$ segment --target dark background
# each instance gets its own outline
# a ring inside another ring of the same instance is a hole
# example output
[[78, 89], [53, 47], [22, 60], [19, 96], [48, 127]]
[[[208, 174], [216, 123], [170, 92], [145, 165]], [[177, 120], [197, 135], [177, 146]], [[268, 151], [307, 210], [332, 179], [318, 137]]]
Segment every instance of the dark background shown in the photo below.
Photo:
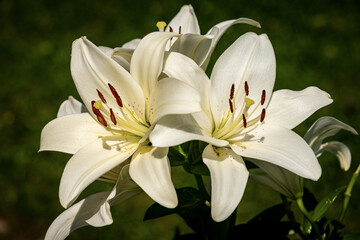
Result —
[[[233, 26], [223, 37], [216, 48], [209, 70], [216, 59], [236, 38], [247, 31], [267, 33], [274, 47], [277, 59], [277, 78], [275, 89], [285, 88], [299, 90], [311, 85], [317, 86], [331, 94], [334, 103], [316, 113], [295, 130], [302, 136], [318, 117], [330, 114], [360, 131], [360, 87], [359, 83], [360, 43], [360, 1], [337, 1], [226, 1], [176, 1], [171, 2], [142, 0], [138, 1], [121, 0], [101, 1], [47, 1], [43, 0], [31, 1], [0, 0], [0, 195], [0, 239], [42, 239], [49, 225], [63, 210], [58, 201], [58, 187], [62, 171], [70, 155], [52, 152], [38, 153], [40, 133], [44, 125], [55, 117], [59, 106], [69, 95], [79, 98], [70, 75], [70, 54], [72, 41], [81, 36], [86, 36], [97, 45], [116, 47], [134, 38], [138, 38], [149, 32], [156, 30], [155, 23], [160, 20], [170, 21], [183, 4], [193, 4], [203, 34], [219, 22], [240, 17], [247, 17], [259, 21], [262, 26], [261, 31], [245, 25]], [[171, 239], [177, 228], [182, 234], [190, 231], [178, 216], [170, 216], [142, 223], [143, 214], [152, 201], [143, 195], [111, 209], [115, 222], [107, 227], [99, 228], [87, 227], [73, 233], [68, 239]], [[325, 153], [320, 159], [324, 176], [316, 183], [306, 182], [307, 186], [314, 191], [319, 200], [331, 190], [346, 184], [359, 163], [359, 137], [343, 132], [334, 138], [347, 144], [352, 151], [353, 159], [351, 170], [346, 173], [340, 171], [336, 157]], [[238, 211], [237, 223], [243, 223], [266, 208], [281, 201], [277, 193], [250, 181]], [[346, 231], [360, 231], [360, 186], [359, 181], [354, 188], [348, 213], [345, 218]], [[173, 178], [177, 187], [194, 183], [193, 179], [178, 169], [174, 169]], [[96, 183], [81, 196], [110, 187], [101, 183]], [[331, 217], [338, 216], [340, 208], [340, 203], [327, 215]]]

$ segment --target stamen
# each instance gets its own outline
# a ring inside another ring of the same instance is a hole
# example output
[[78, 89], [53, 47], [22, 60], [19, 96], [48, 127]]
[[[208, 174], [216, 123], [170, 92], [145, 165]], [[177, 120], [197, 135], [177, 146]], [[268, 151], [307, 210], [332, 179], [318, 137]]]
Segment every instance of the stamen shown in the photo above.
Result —
[[264, 107], [262, 110], [260, 121], [261, 122], [263, 122], [265, 117], [265, 114], [266, 112]]
[[117, 123], [117, 121], [112, 109], [111, 107], [110, 110], [110, 116], [111, 120], [114, 124], [115, 126]]
[[179, 26], [179, 34], [181, 34], [181, 26]]
[[243, 115], [243, 125], [245, 129], [247, 127], [247, 123], [245, 115], [243, 113], [242, 117]]
[[229, 99], [230, 110], [232, 114], [233, 112], [233, 105], [231, 99]]
[[247, 81], [245, 81], [245, 87], [244, 85], [245, 88], [245, 92], [247, 97], [249, 94], [249, 87]]
[[234, 94], [234, 84], [232, 84], [230, 94], [230, 100], [233, 100]]
[[[91, 102], [92, 108], [92, 109], [94, 113], [97, 117], [97, 119], [99, 122], [101, 124], [106, 127], [107, 127], [107, 123], [105, 119], [99, 109], [95, 106], [96, 102], [94, 101]], [[98, 102], [102, 103], [101, 102], [100, 99]]]
[[265, 101], [266, 95], [266, 91], [264, 90], [262, 90], [261, 103], [261, 105], [263, 105]]
[[107, 102], [102, 93], [97, 89], [96, 88], [99, 97], [104, 104], [108, 103]]
[[123, 107], [123, 104], [121, 99], [115, 88], [109, 83], [108, 84], [108, 85], [113, 95], [116, 100], [118, 105], [121, 107]]
[[163, 21], [158, 21], [156, 25], [156, 26], [159, 30], [160, 32], [164, 32], [164, 30], [167, 24]]
[[169, 32], [173, 32], [173, 30], [171, 26], [169, 26]]

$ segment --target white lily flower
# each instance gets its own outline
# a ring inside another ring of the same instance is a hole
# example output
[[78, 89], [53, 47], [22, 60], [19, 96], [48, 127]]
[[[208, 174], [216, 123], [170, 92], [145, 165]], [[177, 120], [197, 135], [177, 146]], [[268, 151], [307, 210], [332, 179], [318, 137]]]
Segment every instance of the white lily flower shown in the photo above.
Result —
[[165, 44], [175, 34], [154, 32], [148, 35], [142, 40], [132, 55], [129, 72], [109, 55], [105, 54], [103, 50], [97, 47], [84, 37], [74, 41], [72, 50], [71, 71], [77, 89], [89, 113], [72, 114], [55, 119], [46, 125], [42, 131], [40, 151], [46, 150], [59, 151], [74, 154], [65, 167], [61, 180], [59, 194], [61, 204], [65, 207], [70, 206], [87, 186], [107, 172], [133, 156], [130, 165], [130, 176], [150, 197], [163, 206], [173, 209], [177, 204], [177, 197], [170, 175], [170, 167], [167, 156], [168, 147], [153, 147], [147, 139], [155, 124], [163, 117], [170, 114], [186, 114], [201, 111], [199, 93], [193, 88], [181, 81], [171, 78], [158, 79], [163, 67], [163, 59]]
[[[317, 180], [321, 174], [321, 168], [312, 150], [304, 140], [290, 129], [296, 126], [320, 108], [332, 102], [330, 96], [325, 92], [315, 87], [310, 87], [302, 91], [278, 90], [271, 95], [275, 79], [275, 55], [271, 44], [265, 33], [259, 36], [253, 33], [246, 33], [236, 41], [220, 56], [215, 65], [209, 81], [203, 70], [192, 60], [182, 55], [175, 53], [170, 53], [165, 63], [164, 71], [168, 76], [183, 80], [199, 90], [202, 100], [202, 112], [184, 116], [168, 116], [160, 120], [150, 135], [151, 142], [157, 146], [177, 145], [190, 140], [200, 140], [210, 143], [203, 152], [203, 160], [210, 170], [212, 187], [211, 194], [211, 208], [212, 216], [215, 221], [221, 221], [227, 218], [237, 206], [243, 194], [249, 174], [243, 161], [242, 157], [253, 158], [272, 163], [287, 169], [303, 177]], [[182, 66], [182, 71], [174, 66]]]
[[[346, 171], [350, 168], [351, 160], [351, 153], [348, 147], [343, 143], [336, 141], [332, 141], [323, 143], [323, 140], [338, 133], [341, 129], [346, 130], [356, 135], [359, 135], [354, 128], [332, 117], [325, 116], [318, 119], [309, 129], [305, 135], [304, 138], [314, 152], [317, 157], [320, 157], [325, 150], [337, 156], [342, 170]], [[265, 162], [253, 159], [250, 160], [260, 168], [252, 170], [250, 175], [251, 179], [263, 184], [283, 194], [291, 199], [295, 200], [303, 195], [303, 179], [291, 172], [278, 166]]]
[[129, 173], [129, 164], [122, 165], [113, 170], [105, 175], [104, 177], [108, 176], [107, 181], [116, 183], [112, 191], [107, 191], [94, 194], [78, 202], [66, 210], [53, 221], [46, 234], [45, 240], [62, 240], [69, 236], [69, 234], [75, 230], [84, 226], [90, 225], [95, 227], [99, 227], [112, 224], [113, 220], [109, 207], [120, 203], [143, 192], [141, 189], [136, 183], [131, 180]]

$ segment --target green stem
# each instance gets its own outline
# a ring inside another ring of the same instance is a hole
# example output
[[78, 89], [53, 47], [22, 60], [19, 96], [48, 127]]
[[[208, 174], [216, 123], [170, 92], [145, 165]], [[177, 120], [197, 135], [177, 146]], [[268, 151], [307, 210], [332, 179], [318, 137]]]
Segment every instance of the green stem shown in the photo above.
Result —
[[198, 174], [194, 174], [199, 190], [203, 196], [206, 200], [210, 201], [210, 195], [208, 194], [203, 181], [202, 176]]
[[296, 201], [298, 206], [300, 210], [307, 219], [311, 224], [313, 228], [314, 229], [318, 239], [323, 239], [322, 235], [318, 227], [314, 221], [313, 222], [311, 214], [307, 211], [304, 204], [302, 198], [297, 198]]
[[306, 239], [307, 237], [303, 234], [298, 225], [295, 218], [293, 213], [290, 208], [290, 203], [286, 197], [286, 196], [283, 195], [281, 193], [280, 196], [281, 198], [286, 211], [287, 216], [290, 222], [291, 222], [292, 228], [303, 238], [301, 239]]
[[356, 170], [353, 174], [351, 179], [344, 194], [345, 196], [343, 204], [343, 206], [339, 219], [340, 222], [342, 222], [344, 218], [346, 211], [347, 210], [351, 195], [352, 190], [357, 179], [359, 175], [360, 169], [360, 163], [358, 167]]

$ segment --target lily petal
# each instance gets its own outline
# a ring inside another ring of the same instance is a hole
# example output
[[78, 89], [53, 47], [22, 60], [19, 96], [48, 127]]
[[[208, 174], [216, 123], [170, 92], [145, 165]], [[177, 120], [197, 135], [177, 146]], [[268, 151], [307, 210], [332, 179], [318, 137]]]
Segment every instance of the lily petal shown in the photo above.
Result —
[[249, 87], [249, 94], [247, 97], [256, 102], [247, 111], [253, 115], [247, 120], [250, 121], [261, 113], [262, 108], [257, 106], [261, 100], [263, 90], [265, 90], [267, 95], [263, 107], [266, 107], [271, 95], [275, 80], [275, 71], [276, 65], [274, 52], [267, 35], [263, 34], [259, 36], [254, 33], [246, 33], [239, 38], [220, 56], [215, 65], [211, 75], [211, 98], [210, 103], [216, 126], [218, 126], [224, 114], [227, 114], [229, 109], [229, 100], [230, 92], [233, 83], [235, 92], [234, 99], [235, 103], [234, 108], [235, 117], [242, 113], [245, 96], [244, 86], [246, 80]]
[[201, 57], [203, 59], [199, 59], [200, 54], [196, 55], [194, 59], [194, 60], [199, 63], [199, 66], [204, 69], [206, 69], [209, 63], [210, 59], [211, 56], [214, 50], [216, 45], [220, 39], [227, 30], [230, 27], [235, 24], [245, 23], [256, 27], [261, 28], [261, 26], [258, 22], [251, 19], [245, 18], [240, 18], [238, 19], [225, 21], [218, 24], [211, 28], [205, 36], [211, 38], [212, 40], [209, 48], [206, 55]]
[[[184, 5], [176, 15], [169, 23], [164, 31], [168, 32], [170, 31], [170, 27], [172, 28], [174, 32], [181, 34], [190, 33], [200, 34], [200, 29], [197, 18], [194, 11], [193, 7], [190, 5]], [[181, 28], [181, 32], [179, 32], [180, 26]]]
[[145, 99], [144, 101], [142, 90], [136, 81], [135, 82], [127, 70], [122, 67], [115, 61], [104, 53], [92, 43], [84, 37], [73, 42], [71, 64], [71, 73], [78, 91], [87, 109], [92, 109], [91, 101], [99, 99], [97, 89], [102, 93], [111, 107], [118, 107], [115, 98], [114, 98], [108, 85], [110, 83], [118, 92], [123, 101], [131, 107], [139, 117], [145, 118]]
[[86, 106], [82, 104], [82, 103], [71, 96], [69, 96], [68, 100], [65, 100], [60, 106], [57, 115], [57, 117], [60, 117], [72, 114], [82, 113], [87, 112]]
[[114, 167], [120, 164], [132, 155], [138, 147], [138, 139], [132, 141], [129, 136], [123, 139], [120, 136], [114, 141], [115, 145], [110, 145], [114, 139], [109, 139], [105, 138], [99, 139], [89, 144], [82, 148], [70, 159], [66, 165], [61, 179], [59, 193], [60, 203], [66, 208], [72, 204], [83, 190], [91, 183]]
[[185, 83], [176, 79], [170, 78], [164, 78], [156, 83], [156, 86], [153, 91], [150, 99], [151, 105], [150, 103], [151, 108], [149, 114], [149, 121], [154, 125], [158, 120], [167, 115], [174, 114], [185, 114], [197, 112], [201, 111], [200, 96], [197, 90]]
[[311, 126], [307, 132], [304, 137], [305, 141], [309, 144], [315, 153], [316, 154], [317, 154], [319, 150], [323, 140], [328, 137], [332, 136], [339, 132], [342, 129], [346, 130], [356, 135], [358, 135], [357, 131], [355, 129], [348, 125], [340, 121], [335, 118], [327, 116], [319, 118], [312, 126]]
[[[163, 72], [169, 76], [169, 77], [177, 79], [182, 81], [186, 83], [194, 88], [200, 93], [201, 99], [201, 106], [204, 111], [209, 114], [209, 118], [211, 115], [209, 104], [209, 99], [210, 81], [205, 72], [191, 59], [187, 57], [182, 54], [175, 52], [171, 52], [166, 58]], [[181, 66], [181, 68], [178, 67]]]
[[144, 145], [137, 150], [134, 154], [131, 161], [130, 166], [129, 172], [131, 177], [152, 199], [160, 204], [165, 207], [170, 208], [175, 208], [178, 203], [176, 192], [173, 184], [171, 180], [170, 171], [170, 166], [168, 158], [167, 159], [168, 148], [160, 148]]
[[273, 124], [281, 126], [287, 128], [292, 129], [298, 125], [310, 116], [316, 111], [321, 108], [333, 102], [329, 94], [323, 91], [316, 87], [309, 87], [301, 91], [281, 90], [275, 91], [266, 110], [267, 116], [265, 120], [267, 124]]
[[230, 149], [226, 148], [218, 148], [214, 150], [213, 146], [209, 145], [204, 149], [203, 156], [203, 160], [209, 169], [211, 178], [211, 213], [212, 217], [216, 222], [220, 222], [229, 217], [236, 208], [242, 198], [246, 185], [249, 173], [242, 158]]
[[141, 39], [134, 39], [122, 45], [122, 48], [133, 49], [135, 49], [139, 43], [140, 43]]
[[289, 129], [273, 125], [262, 124], [243, 136], [242, 139], [238, 138], [237, 143], [230, 145], [234, 152], [242, 156], [266, 161], [274, 164], [286, 169], [302, 177], [317, 180], [321, 174], [321, 168], [314, 153], [307, 143], [298, 135]]
[[218, 139], [210, 137], [211, 125], [208, 118], [203, 111], [198, 113], [183, 115], [170, 115], [165, 117], [158, 121], [156, 125], [150, 135], [150, 140], [154, 146], [162, 147], [175, 146], [191, 140], [198, 140], [206, 142], [216, 146], [228, 146], [228, 141]]
[[56, 151], [68, 153], [73, 154], [83, 147], [92, 142], [96, 140], [101, 136], [107, 136], [112, 133], [109, 133], [103, 126], [99, 124], [93, 119], [89, 113], [82, 113], [78, 114], [74, 114], [61, 117], [53, 120], [46, 125], [43, 129], [41, 134], [40, 149], [39, 151]]
[[344, 144], [340, 142], [336, 141], [332, 141], [321, 145], [317, 155], [318, 157], [325, 151], [327, 151], [337, 156], [338, 160], [339, 160], [340, 166], [342, 170], [346, 171], [350, 168], [351, 162], [351, 153], [348, 147]]
[[163, 61], [165, 49], [165, 45], [170, 38], [176, 36], [176, 34], [163, 32], [153, 32], [144, 37], [140, 42], [133, 54], [130, 66], [130, 73], [139, 84], [141, 86], [146, 99], [150, 99], [150, 94], [156, 83], [161, 72], [163, 68]]
[[[92, 221], [97, 223], [96, 226], [103, 226], [111, 224], [113, 221], [111, 214], [109, 210], [109, 204], [106, 203], [106, 199], [107, 199], [111, 191], [107, 191], [94, 194], [80, 201], [65, 211], [60, 215], [56, 218], [49, 228], [45, 236], [45, 240], [62, 240], [69, 236], [70, 233], [79, 228], [89, 225], [88, 220], [92, 218]], [[99, 210], [105, 205], [105, 212]]]

